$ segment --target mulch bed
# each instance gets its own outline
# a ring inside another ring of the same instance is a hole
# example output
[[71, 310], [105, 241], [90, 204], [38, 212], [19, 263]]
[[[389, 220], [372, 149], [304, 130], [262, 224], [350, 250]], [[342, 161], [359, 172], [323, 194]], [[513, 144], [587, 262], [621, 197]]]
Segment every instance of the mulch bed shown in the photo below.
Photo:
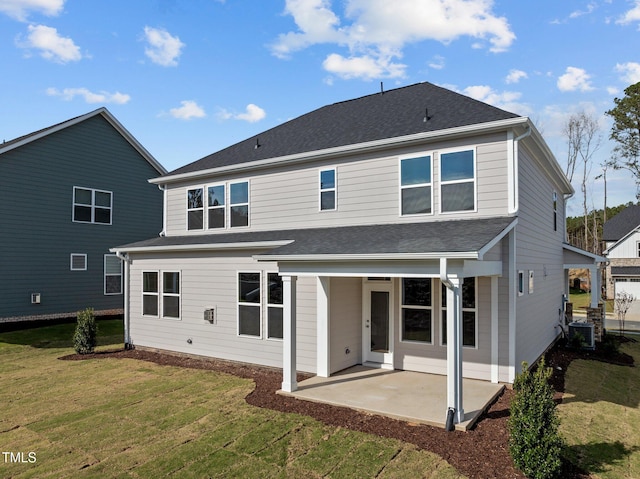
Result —
[[[356, 411], [346, 408], [304, 401], [275, 394], [281, 387], [282, 375], [281, 370], [219, 360], [194, 358], [139, 350], [118, 350], [85, 355], [70, 355], [59, 359], [78, 360], [97, 358], [129, 358], [150, 361], [158, 364], [217, 371], [253, 380], [257, 387], [245, 398], [248, 403], [255, 406], [285, 412], [298, 413], [312, 417], [326, 424], [391, 438], [414, 444], [422, 449], [430, 451], [442, 457], [461, 473], [473, 479], [504, 478], [525, 478], [514, 466], [509, 454], [507, 421], [509, 416], [509, 406], [514, 393], [507, 388], [489, 408], [470, 432], [447, 432], [443, 429], [425, 425], [419, 425]], [[556, 401], [561, 402], [564, 389], [564, 374], [571, 361], [578, 358], [585, 358], [633, 366], [633, 358], [624, 354], [606, 355], [598, 351], [576, 351], [567, 349], [561, 344], [557, 344], [546, 354], [546, 364], [553, 368], [552, 385], [557, 392]], [[562, 477], [569, 479], [582, 479], [591, 476], [571, 464], [565, 464]], [[299, 381], [310, 376], [299, 375]]]

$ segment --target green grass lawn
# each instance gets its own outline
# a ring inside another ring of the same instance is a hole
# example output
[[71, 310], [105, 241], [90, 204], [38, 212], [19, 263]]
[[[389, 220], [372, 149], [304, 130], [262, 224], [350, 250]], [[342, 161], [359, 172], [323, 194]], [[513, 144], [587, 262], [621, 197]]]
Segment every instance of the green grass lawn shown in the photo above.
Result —
[[[565, 397], [559, 408], [562, 434], [568, 444], [568, 453], [571, 460], [590, 472], [596, 477], [616, 479], [627, 478], [640, 478], [640, 368], [613, 365], [595, 361], [574, 360], [569, 367], [565, 379]], [[621, 350], [634, 357], [636, 365], [640, 363], [640, 343], [626, 343]]]
[[[586, 312], [586, 308], [590, 306], [590, 294], [585, 292], [572, 292], [570, 295], [569, 300], [573, 305], [574, 311]], [[606, 300], [606, 313], [613, 313], [614, 309], [613, 300]]]
[[[7, 460], [9, 456], [0, 456], [0, 477], [25, 478], [144, 478], [171, 477], [308, 478], [397, 477], [456, 478], [463, 477], [438, 456], [402, 442], [325, 425], [307, 417], [248, 406], [244, 399], [253, 389], [252, 381], [216, 372], [177, 368], [128, 359], [93, 359], [81, 361], [60, 361], [59, 356], [72, 354], [71, 341], [74, 325], [66, 324], [0, 334], [0, 406], [0, 450], [15, 454], [23, 452], [22, 462]], [[122, 346], [122, 320], [99, 321], [99, 350]]]

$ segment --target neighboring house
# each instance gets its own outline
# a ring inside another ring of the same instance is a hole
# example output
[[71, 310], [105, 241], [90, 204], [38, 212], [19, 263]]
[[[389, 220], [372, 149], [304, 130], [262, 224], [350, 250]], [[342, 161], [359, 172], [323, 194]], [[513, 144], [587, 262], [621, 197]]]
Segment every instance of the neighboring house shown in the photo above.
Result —
[[[603, 225], [603, 241], [605, 241], [605, 249], [604, 253], [608, 260], [606, 271], [606, 290], [608, 298], [615, 298], [616, 294], [623, 291], [633, 294], [635, 298], [640, 299], [640, 204], [627, 207]], [[640, 301], [635, 301], [625, 318], [632, 320], [640, 321]]]
[[167, 172], [104, 107], [84, 115], [0, 144], [0, 322], [69, 317], [88, 307], [93, 307], [97, 314], [123, 314], [123, 270], [121, 262], [109, 249], [112, 245], [143, 239], [159, 232], [162, 224], [162, 192], [147, 180]]
[[151, 181], [165, 191], [165, 222], [162, 236], [112, 249], [126, 259], [128, 294], [125, 342], [135, 345], [283, 368], [283, 391], [296, 390], [296, 369], [326, 376], [357, 364], [448, 375], [448, 405], [456, 408], [458, 422], [464, 416], [460, 391], [462, 376], [497, 382], [512, 382], [523, 361], [534, 362], [559, 335], [569, 267], [596, 267], [596, 257], [565, 244], [565, 199], [574, 192], [550, 150], [530, 120], [425, 82], [322, 107]]

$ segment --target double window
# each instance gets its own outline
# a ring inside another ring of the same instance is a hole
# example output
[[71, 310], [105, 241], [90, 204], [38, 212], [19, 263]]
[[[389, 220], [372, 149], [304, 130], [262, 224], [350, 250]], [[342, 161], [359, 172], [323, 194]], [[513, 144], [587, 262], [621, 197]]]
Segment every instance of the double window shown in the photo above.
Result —
[[432, 343], [433, 322], [432, 319], [432, 279], [428, 278], [403, 278], [402, 283], [401, 327], [403, 341], [413, 341], [427, 343]]
[[476, 207], [475, 155], [473, 149], [440, 153], [440, 205], [442, 213], [466, 211], [475, 211]]
[[143, 284], [142, 315], [147, 316], [161, 317], [172, 319], [180, 319], [180, 272], [170, 271], [148, 271], [143, 273]]
[[[196, 188], [187, 190], [187, 230], [222, 229], [229, 227], [245, 227], [249, 225], [249, 182], [237, 182], [226, 184], [211, 185], [205, 188]], [[207, 213], [205, 216], [205, 208]]]
[[78, 187], [74, 187], [73, 192], [73, 215], [72, 220], [75, 222], [105, 224], [112, 225], [112, 208], [113, 192], [107, 191]]
[[[477, 285], [476, 278], [464, 278], [462, 285], [462, 344], [466, 347], [476, 347], [477, 341]], [[442, 283], [441, 310], [441, 345], [447, 345], [447, 287]]]
[[266, 299], [267, 330], [267, 339], [283, 339], [283, 295], [282, 278], [276, 273], [266, 273], [266, 293], [263, 299], [262, 288], [262, 281], [263, 275], [259, 272], [239, 272], [238, 277], [238, 335], [262, 338], [262, 309], [263, 300]]

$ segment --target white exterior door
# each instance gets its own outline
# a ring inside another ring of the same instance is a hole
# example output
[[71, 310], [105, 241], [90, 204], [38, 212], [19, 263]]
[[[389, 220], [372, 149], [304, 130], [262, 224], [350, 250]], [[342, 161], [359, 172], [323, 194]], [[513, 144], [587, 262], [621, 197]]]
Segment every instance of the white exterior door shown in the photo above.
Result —
[[393, 368], [393, 353], [392, 349], [393, 343], [393, 286], [391, 281], [365, 281], [363, 288], [363, 363], [375, 363], [387, 367]]

